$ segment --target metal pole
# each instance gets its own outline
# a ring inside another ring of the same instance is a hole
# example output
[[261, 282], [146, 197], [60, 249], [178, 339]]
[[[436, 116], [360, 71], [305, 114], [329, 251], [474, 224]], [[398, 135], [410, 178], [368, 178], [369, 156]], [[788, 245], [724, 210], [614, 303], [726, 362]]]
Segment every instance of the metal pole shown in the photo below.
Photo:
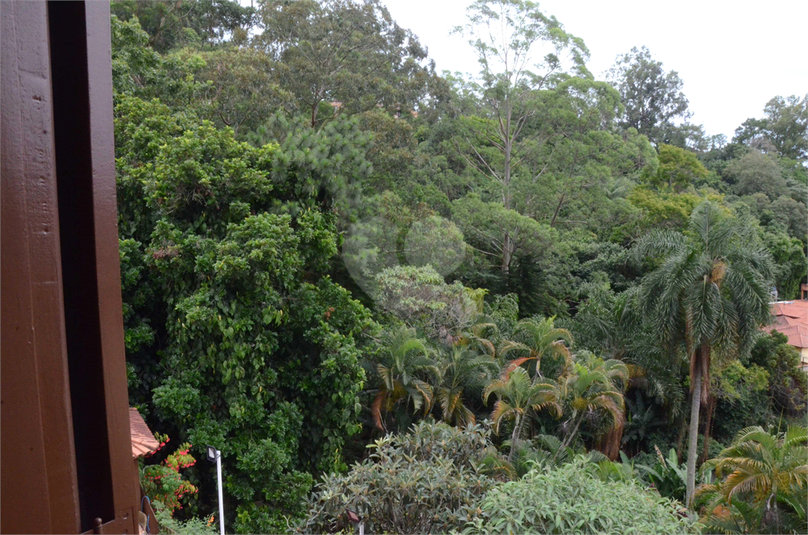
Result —
[[217, 470], [218, 486], [219, 515], [220, 517], [220, 535], [225, 535], [224, 521], [223, 510], [223, 501], [222, 478], [221, 457], [221, 453], [218, 449], [216, 451]]

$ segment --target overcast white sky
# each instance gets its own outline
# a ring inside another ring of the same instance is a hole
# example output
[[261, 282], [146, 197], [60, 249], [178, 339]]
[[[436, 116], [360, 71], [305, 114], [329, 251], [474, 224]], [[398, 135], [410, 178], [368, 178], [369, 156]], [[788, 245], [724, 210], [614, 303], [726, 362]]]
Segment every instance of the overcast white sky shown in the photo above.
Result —
[[[684, 82], [684, 91], [690, 102], [691, 122], [704, 125], [708, 135], [723, 133], [730, 139], [736, 127], [749, 117], [762, 117], [764, 104], [776, 95], [805, 95], [808, 91], [808, 0], [765, 0], [761, 2], [714, 0], [680, 0], [673, 2], [646, 0], [546, 0], [538, 2], [544, 14], [556, 16], [568, 32], [583, 38], [591, 53], [589, 69], [599, 80], [613, 64], [616, 56], [627, 52], [634, 46], [647, 46], [656, 60], [661, 61], [666, 71], [676, 70]], [[430, 57], [436, 61], [438, 71], [446, 70], [476, 73], [478, 67], [472, 49], [461, 37], [448, 37], [451, 28], [465, 23], [465, 8], [472, 0], [382, 0], [398, 24], [413, 31], [428, 48]]]

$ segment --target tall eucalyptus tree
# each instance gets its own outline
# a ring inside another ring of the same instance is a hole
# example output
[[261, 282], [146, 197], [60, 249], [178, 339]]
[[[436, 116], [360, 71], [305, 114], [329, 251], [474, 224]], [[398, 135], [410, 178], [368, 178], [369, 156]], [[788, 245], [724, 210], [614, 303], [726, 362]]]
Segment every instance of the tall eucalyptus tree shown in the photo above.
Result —
[[[536, 3], [524, 0], [477, 0], [467, 10], [468, 23], [454, 31], [469, 38], [469, 43], [475, 50], [481, 69], [477, 78], [469, 87], [484, 103], [483, 117], [468, 121], [465, 146], [459, 147], [468, 164], [488, 179], [499, 194], [506, 210], [514, 209], [514, 179], [519, 172], [529, 173], [526, 161], [551, 133], [548, 129], [526, 128], [537, 112], [537, 92], [551, 86], [569, 63], [574, 74], [588, 76], [584, 63], [589, 53], [582, 40], [566, 33], [557, 18], [543, 14]], [[517, 229], [504, 229], [499, 267], [503, 273], [509, 273], [514, 251], [513, 240]]]

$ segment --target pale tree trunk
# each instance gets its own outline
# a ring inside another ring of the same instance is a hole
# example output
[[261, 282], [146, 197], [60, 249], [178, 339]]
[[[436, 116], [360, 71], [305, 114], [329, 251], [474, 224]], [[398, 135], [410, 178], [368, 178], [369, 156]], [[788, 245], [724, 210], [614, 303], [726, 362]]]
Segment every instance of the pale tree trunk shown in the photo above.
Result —
[[511, 244], [510, 233], [506, 231], [504, 237], [503, 241], [502, 254], [501, 271], [505, 274], [509, 274], [509, 268], [511, 261]]
[[508, 463], [512, 462], [513, 455], [516, 449], [519, 438], [519, 435], [521, 431], [521, 424], [524, 419], [524, 415], [520, 417], [517, 413], [516, 419], [514, 423], [514, 430], [512, 434], [511, 448], [508, 457]]
[[699, 416], [701, 400], [702, 384], [703, 377], [701, 367], [697, 365], [695, 370], [692, 387], [692, 395], [687, 463], [686, 505], [689, 509], [692, 505], [692, 500], [695, 487], [695, 476], [697, 455], [698, 455], [697, 447]]
[[681, 462], [683, 458], [682, 450], [683, 451], [684, 440], [688, 425], [687, 419], [680, 415], [679, 420], [679, 430], [677, 435], [676, 444], [676, 449], [677, 461]]
[[713, 416], [716, 406], [716, 397], [712, 394], [710, 394], [706, 403], [706, 419], [703, 432], [704, 439], [703, 444], [703, 448], [700, 461], [702, 463], [709, 459], [709, 449], [711, 438]]
[[[513, 141], [510, 131], [510, 110], [505, 121], [504, 129], [501, 133], [504, 149], [504, 168], [502, 178], [503, 194], [503, 204], [505, 209], [511, 210], [512, 199], [510, 187], [512, 147]], [[510, 231], [506, 231], [503, 238], [503, 244], [501, 268], [502, 273], [508, 274], [510, 265], [512, 258], [512, 247]]]

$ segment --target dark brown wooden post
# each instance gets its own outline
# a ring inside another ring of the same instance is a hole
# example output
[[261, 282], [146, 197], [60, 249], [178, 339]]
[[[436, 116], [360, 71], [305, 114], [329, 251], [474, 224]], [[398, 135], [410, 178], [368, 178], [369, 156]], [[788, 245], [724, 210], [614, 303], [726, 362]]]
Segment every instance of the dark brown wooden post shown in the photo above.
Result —
[[0, 2], [2, 41], [2, 237], [2, 346], [0, 398], [2, 479], [0, 531], [18, 533], [78, 532], [135, 533], [140, 490], [132, 463], [121, 304], [115, 184], [109, 4], [101, 1], [45, 2]]
[[47, 7], [44, 2], [0, 2], [2, 57], [0, 66], [2, 115], [1, 155], [2, 169], [1, 213], [2, 299], [2, 358], [0, 362], [0, 416], [1, 420], [0, 473], [2, 477], [0, 531], [7, 533], [79, 532], [79, 513], [63, 311], [59, 239], [60, 235], [54, 155]]

